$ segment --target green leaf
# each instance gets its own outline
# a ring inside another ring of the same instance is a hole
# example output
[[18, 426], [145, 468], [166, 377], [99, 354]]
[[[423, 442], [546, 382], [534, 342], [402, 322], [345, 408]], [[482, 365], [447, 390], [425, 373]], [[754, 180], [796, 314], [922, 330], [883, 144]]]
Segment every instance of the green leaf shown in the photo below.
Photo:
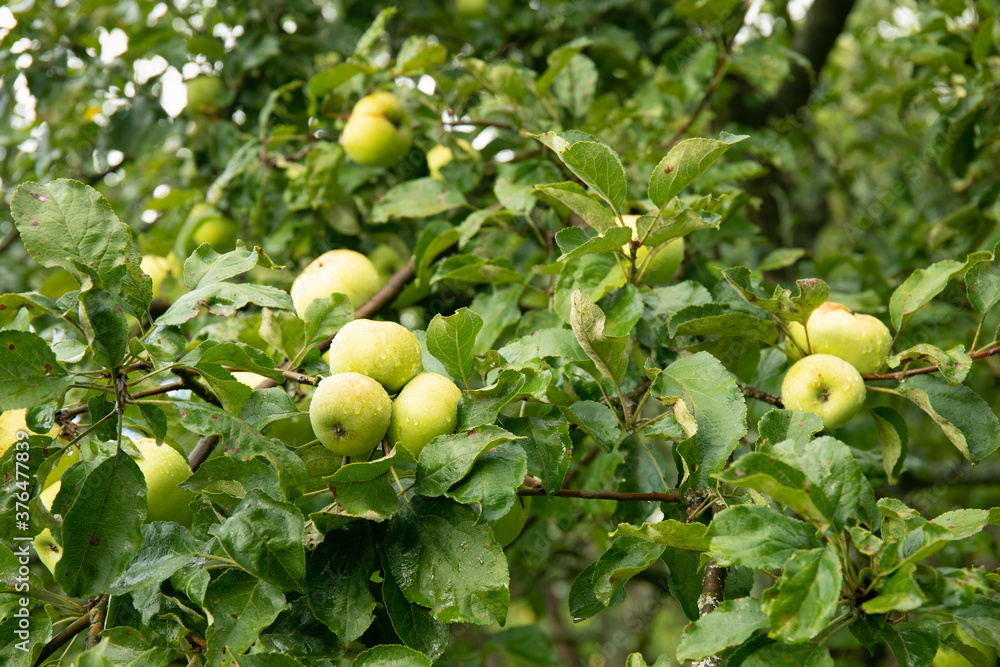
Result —
[[710, 483], [711, 475], [720, 472], [742, 437], [747, 433], [746, 418], [746, 403], [736, 382], [720, 362], [706, 351], [676, 360], [658, 375], [650, 390], [657, 398], [680, 397], [697, 422], [697, 432], [678, 446], [678, 452], [686, 461], [690, 476], [686, 483], [692, 488], [706, 488]]
[[748, 135], [731, 135], [723, 132], [719, 140], [700, 138], [688, 139], [680, 142], [670, 150], [653, 171], [649, 179], [648, 194], [656, 208], [662, 209], [677, 195], [704, 172], [734, 144], [748, 138]]
[[427, 218], [450, 210], [454, 208], [467, 206], [467, 202], [461, 192], [456, 186], [446, 181], [427, 177], [418, 179], [407, 180], [393, 187], [378, 200], [372, 208], [369, 223], [385, 223], [392, 219]]
[[549, 52], [546, 58], [547, 68], [536, 81], [536, 90], [539, 97], [544, 97], [560, 72], [567, 67], [574, 56], [593, 43], [588, 37], [577, 37], [571, 41]]
[[628, 358], [626, 352], [627, 336], [608, 336], [604, 334], [606, 320], [604, 312], [590, 300], [578, 287], [573, 293], [570, 321], [573, 333], [581, 347], [595, 364], [602, 375], [611, 379], [617, 384], [623, 377], [628, 365]]
[[710, 547], [710, 541], [707, 535], [708, 526], [699, 522], [685, 523], [672, 519], [668, 519], [655, 523], [645, 523], [639, 528], [626, 523], [619, 524], [616, 530], [610, 534], [613, 538], [622, 535], [629, 535], [662, 545], [677, 548], [689, 549], [699, 551], [707, 551]]
[[308, 92], [312, 98], [322, 98], [358, 74], [374, 72], [374, 68], [349, 61], [340, 63], [332, 67], [324, 70], [312, 76], [308, 83]]
[[399, 50], [393, 72], [397, 75], [412, 72], [443, 63], [447, 57], [447, 49], [439, 43], [429, 41], [427, 37], [412, 35], [405, 40]]
[[479, 315], [483, 321], [483, 325], [476, 337], [473, 351], [475, 355], [481, 355], [493, 349], [494, 344], [507, 328], [517, 323], [521, 318], [522, 314], [518, 305], [519, 298], [524, 290], [521, 285], [514, 285], [502, 288], [494, 288], [493, 293], [480, 292], [473, 300], [469, 307], [470, 311]]
[[335, 293], [329, 296], [317, 298], [310, 302], [305, 313], [305, 347], [311, 347], [333, 336], [347, 323], [355, 319], [355, 311], [345, 294]]
[[45, 267], [61, 267], [75, 276], [82, 285], [97, 279], [97, 286], [108, 290], [114, 299], [133, 316], [140, 318], [151, 298], [151, 280], [140, 269], [141, 258], [133, 241], [131, 229], [117, 218], [108, 202], [93, 188], [74, 180], [58, 179], [45, 185], [29, 182], [18, 187], [10, 203], [11, 213], [25, 248], [37, 263]]
[[726, 509], [715, 516], [708, 532], [712, 552], [719, 555], [715, 559], [722, 564], [734, 563], [759, 569], [781, 569], [789, 557], [800, 550], [814, 549], [820, 546], [816, 538], [814, 529], [806, 523], [783, 515], [772, 508], [756, 505], [743, 505]]
[[575, 213], [599, 234], [618, 228], [614, 212], [610, 210], [595, 196], [588, 193], [574, 181], [535, 186], [538, 192], [544, 197], [562, 203]]
[[917, 565], [910, 563], [904, 567], [897, 570], [885, 580], [878, 595], [863, 602], [862, 607], [867, 614], [886, 614], [893, 611], [906, 612], [916, 609], [926, 602], [926, 598], [914, 578]]
[[515, 365], [526, 364], [535, 360], [554, 358], [563, 358], [573, 361], [584, 361], [588, 358], [576, 340], [572, 330], [564, 328], [548, 328], [535, 331], [528, 335], [511, 341], [498, 350], [499, 354], [510, 364]]
[[878, 618], [876, 624], [878, 635], [889, 647], [897, 663], [902, 667], [928, 667], [934, 658], [939, 646], [939, 632], [936, 622], [928, 620], [917, 623], [910, 622], [891, 625], [885, 622], [883, 618]]
[[463, 504], [474, 504], [481, 507], [481, 516], [488, 521], [498, 519], [507, 514], [516, 500], [516, 490], [523, 483], [527, 470], [526, 454], [524, 449], [517, 444], [507, 442], [491, 448], [479, 456], [466, 476], [447, 491], [444, 495]]
[[775, 596], [767, 600], [764, 606], [768, 614], [771, 636], [788, 643], [798, 643], [815, 637], [829, 624], [836, 612], [843, 579], [843, 573], [837, 554], [831, 544], [823, 548], [795, 552], [784, 562], [784, 573], [776, 587]]
[[813, 644], [790, 645], [783, 643], [772, 643], [752, 653], [741, 663], [741, 667], [834, 667], [835, 663], [826, 647]]
[[59, 403], [73, 380], [59, 363], [48, 344], [40, 337], [32, 333], [9, 330], [2, 330], [0, 334], [0, 403], [5, 411], [21, 408], [27, 408], [46, 403]]
[[231, 656], [241, 654], [256, 641], [262, 630], [271, 624], [287, 605], [281, 590], [252, 574], [238, 569], [224, 569], [221, 574], [209, 584], [205, 597], [205, 609], [210, 615], [211, 622], [207, 634], [207, 663], [212, 667], [228, 666]]
[[301, 536], [304, 529], [304, 518], [296, 506], [276, 501], [258, 489], [251, 489], [223, 524], [210, 526], [209, 532], [217, 537], [228, 555], [247, 571], [284, 590], [304, 591], [305, 557]]
[[371, 648], [361, 653], [351, 664], [355, 667], [430, 667], [432, 663], [431, 659], [416, 650], [401, 645], [383, 644]]
[[158, 586], [160, 582], [168, 578], [181, 568], [191, 563], [194, 555], [201, 552], [202, 546], [185, 527], [172, 522], [157, 522], [142, 525], [142, 545], [135, 557], [131, 560], [116, 581], [111, 583], [108, 592], [116, 595], [152, 585]]
[[470, 379], [474, 373], [474, 360], [476, 337], [483, 325], [483, 320], [479, 315], [467, 308], [462, 308], [446, 318], [437, 313], [428, 326], [426, 332], [426, 343], [428, 351], [443, 364], [452, 378], [461, 379], [468, 388]]
[[967, 292], [970, 303], [977, 312], [984, 313], [988, 311], [1000, 301], [1000, 242], [994, 249], [990, 260], [979, 262], [970, 268], [965, 277]]
[[589, 187], [596, 191], [615, 211], [623, 204], [627, 195], [627, 181], [624, 168], [617, 154], [603, 143], [590, 141], [577, 141], [556, 152], [567, 167]]
[[87, 336], [95, 355], [95, 360], [107, 369], [116, 368], [127, 352], [129, 332], [129, 325], [123, 310], [107, 291], [101, 289], [93, 288], [80, 293], [79, 298], [80, 309], [79, 314], [81, 327]]
[[931, 417], [941, 428], [945, 435], [965, 457], [974, 463], [978, 463], [1000, 448], [1000, 421], [991, 407], [980, 396], [967, 386], [949, 387], [942, 379], [927, 375], [908, 378], [900, 388], [899, 393], [913, 402]]
[[370, 527], [363, 523], [348, 525], [329, 534], [310, 557], [306, 577], [306, 586], [309, 606], [316, 618], [324, 623], [345, 645], [358, 639], [373, 622], [376, 602], [369, 589], [371, 575], [379, 566]]
[[758, 423], [758, 432], [765, 444], [773, 446], [778, 443], [788, 440], [792, 440], [792, 448], [796, 450], [810, 441], [816, 433], [822, 430], [822, 422], [818, 415], [795, 410], [773, 409], [761, 418]]
[[919, 344], [887, 359], [888, 368], [896, 368], [901, 365], [916, 362], [933, 365], [938, 368], [949, 385], [956, 386], [962, 384], [971, 369], [972, 360], [965, 351], [964, 345], [959, 345], [946, 351], [929, 344]]
[[685, 629], [677, 649], [677, 657], [679, 661], [698, 660], [718, 653], [730, 647], [740, 645], [758, 630], [766, 628], [768, 622], [766, 614], [761, 610], [759, 601], [748, 596], [734, 600], [728, 600], [720, 604], [713, 612], [703, 616]]
[[209, 285], [187, 293], [174, 302], [169, 309], [156, 320], [155, 324], [162, 327], [182, 324], [195, 317], [204, 309], [211, 314], [228, 318], [251, 303], [263, 308], [295, 311], [290, 297], [285, 291], [267, 285], [235, 284], [223, 282]]
[[409, 601], [428, 607], [436, 619], [443, 622], [466, 622], [482, 625], [504, 621], [510, 599], [508, 570], [503, 551], [493, 538], [489, 526], [467, 507], [446, 499], [425, 499], [415, 495], [391, 520], [386, 538], [385, 556], [401, 590]]
[[461, 254], [448, 257], [437, 265], [436, 271], [429, 283], [434, 284], [444, 281], [466, 282], [474, 284], [481, 283], [497, 284], [510, 283], [522, 284], [525, 280], [525, 275], [517, 271], [509, 259], [505, 257], [493, 259], [486, 259], [468, 254]]
[[227, 457], [214, 457], [207, 460], [187, 479], [179, 484], [180, 487], [196, 493], [225, 494], [241, 500], [250, 489], [258, 489], [279, 502], [283, 498], [277, 473], [262, 460], [257, 458], [245, 461]]
[[793, 297], [790, 290], [777, 286], [771, 299], [764, 298], [755, 291], [751, 283], [749, 270], [744, 267], [737, 267], [722, 272], [725, 279], [745, 301], [761, 308], [784, 321], [805, 324], [814, 310], [828, 299], [830, 289], [824, 281], [817, 279], [796, 280], [799, 294]]
[[88, 466], [74, 465], [64, 474], [60, 490], [53, 502], [52, 512], [64, 516], [59, 542], [64, 551], [56, 566], [55, 577], [67, 595], [75, 597], [91, 596], [106, 592], [111, 584], [121, 576], [129, 562], [139, 550], [142, 542], [141, 526], [147, 510], [144, 476], [135, 461], [120, 448], [117, 453], [88, 470]]
[[895, 484], [902, 470], [908, 450], [908, 428], [904, 419], [895, 409], [885, 406], [879, 406], [872, 409], [883, 459], [883, 465], [889, 484]]
[[433, 659], [438, 657], [447, 649], [449, 634], [449, 625], [436, 620], [427, 609], [408, 601], [400, 590], [389, 564], [383, 560], [382, 569], [383, 578], [382, 589], [382, 597], [386, 612], [397, 635], [409, 647], [416, 650]]
[[616, 227], [609, 229], [602, 235], [590, 236], [582, 229], [578, 227], [567, 227], [556, 233], [555, 239], [562, 253], [557, 259], [561, 261], [586, 254], [605, 253], [621, 251], [624, 244], [628, 243], [632, 236], [632, 229], [625, 227]]
[[504, 369], [498, 375], [494, 384], [485, 388], [466, 392], [459, 405], [458, 416], [458, 431], [467, 431], [485, 425], [494, 424], [501, 409], [521, 394], [526, 382], [525, 376], [516, 369]]
[[559, 406], [567, 420], [579, 426], [582, 430], [593, 438], [604, 452], [609, 452], [622, 440], [622, 434], [618, 419], [613, 410], [607, 406], [596, 401], [577, 401], [568, 406]]
[[426, 225], [418, 238], [413, 255], [416, 276], [423, 282], [430, 280], [429, 267], [438, 256], [457, 242], [460, 236], [460, 230], [441, 220], [434, 220]]
[[516, 439], [516, 435], [496, 426], [483, 426], [468, 432], [462, 431], [455, 434], [439, 436], [430, 441], [420, 453], [417, 468], [417, 488], [422, 495], [432, 497], [443, 495], [469, 472], [476, 461], [483, 453], [493, 447]]
[[658, 220], [655, 216], [646, 215], [639, 218], [636, 225], [638, 233], [640, 239], [645, 239], [643, 245], [651, 248], [662, 245], [669, 241], [699, 230], [709, 229], [718, 230], [722, 221], [721, 216], [715, 213], [685, 209], [674, 215], [661, 216]]
[[672, 316], [669, 323], [669, 330], [672, 337], [676, 335], [695, 336], [732, 336], [747, 337], [770, 344], [777, 340], [778, 330], [772, 318], [764, 319], [745, 312], [734, 311], [724, 304], [691, 305], [679, 311]]
[[0, 329], [13, 321], [22, 308], [31, 317], [43, 314], [59, 316], [59, 309], [54, 301], [42, 295], [34, 293], [25, 293], [23, 294], [6, 294], [0, 295]]
[[332, 487], [335, 501], [349, 514], [376, 521], [383, 521], [397, 511], [398, 503], [395, 490], [389, 480], [389, 471], [395, 459], [394, 455], [370, 462], [353, 462], [338, 469], [334, 474], [324, 478], [324, 482]]
[[964, 262], [949, 259], [940, 261], [926, 268], [915, 270], [893, 293], [890, 299], [889, 307], [891, 322], [897, 331], [902, 327], [906, 319], [944, 290], [951, 279], [964, 273], [970, 266], [990, 257], [992, 253], [974, 253]]
[[808, 479], [808, 487], [803, 488], [811, 497], [817, 488], [822, 491], [822, 497], [814, 501], [817, 507], [825, 512], [825, 518], [838, 530], [844, 526], [859, 504], [863, 489], [864, 473], [847, 445], [831, 437], [825, 436], [797, 446], [781, 445], [775, 448], [762, 448], [758, 451], [780, 455], [785, 462], [792, 464], [803, 472]]
[[502, 424], [516, 435], [525, 439], [520, 444], [527, 453], [527, 472], [539, 478], [548, 495], [555, 494], [561, 487], [569, 466], [572, 446], [567, 421], [540, 417], [505, 419]]
[[625, 599], [625, 584], [635, 575], [647, 569], [657, 561], [663, 552], [664, 547], [641, 538], [628, 535], [624, 535], [617, 538], [611, 546], [595, 563], [583, 570], [574, 581], [570, 590], [569, 601], [570, 612], [574, 620], [578, 622], [584, 620], [609, 607], [621, 605]]
[[237, 241], [237, 246], [234, 250], [221, 254], [216, 253], [210, 245], [204, 244], [195, 250], [185, 261], [183, 271], [184, 281], [189, 290], [197, 290], [248, 272], [258, 266], [275, 269], [284, 268], [275, 264], [260, 247], [247, 248], [241, 241]]
[[234, 656], [234, 667], [303, 667], [303, 663], [290, 656], [279, 653], [262, 653]]
[[955, 619], [961, 628], [976, 640], [988, 646], [996, 646], [1000, 641], [1000, 604], [984, 596], [977, 595], [974, 599], [974, 603], [954, 612]]

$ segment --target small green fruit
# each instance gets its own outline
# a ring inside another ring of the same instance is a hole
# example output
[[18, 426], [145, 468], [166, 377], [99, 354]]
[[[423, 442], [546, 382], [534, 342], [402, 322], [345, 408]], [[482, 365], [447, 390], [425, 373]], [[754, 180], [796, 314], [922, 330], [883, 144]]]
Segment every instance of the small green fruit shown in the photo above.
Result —
[[[61, 559], [62, 551], [61, 547], [56, 541], [47, 527], [33, 539], [33, 547], [40, 560], [54, 576], [57, 562]], [[39, 496], [43, 504], [47, 509], [51, 510], [53, 502], [61, 487], [61, 482], [58, 481], [43, 490]]]
[[187, 108], [202, 114], [210, 114], [218, 108], [216, 100], [223, 87], [218, 78], [206, 75], [201, 75], [187, 81], [185, 85], [187, 96]]
[[152, 278], [152, 293], [154, 298], [164, 297], [164, 283], [169, 277], [179, 281], [182, 280], [183, 266], [174, 253], [170, 252], [166, 257], [154, 255], [144, 255], [140, 265], [141, 270]]
[[377, 269], [367, 257], [353, 250], [339, 249], [326, 252], [307, 266], [292, 284], [290, 294], [299, 317], [303, 318], [310, 303], [317, 298], [324, 298], [336, 293], [345, 294], [354, 308], [358, 308], [379, 290], [381, 283]]
[[412, 332], [395, 322], [382, 322], [364, 319], [358, 319], [344, 325], [333, 339], [329, 351], [331, 373], [355, 372], [365, 375], [382, 384], [389, 393], [396, 393], [422, 370], [421, 344]]
[[786, 409], [794, 409], [816, 414], [822, 419], [825, 431], [841, 427], [853, 418], [863, 406], [866, 396], [866, 388], [860, 374], [852, 365], [840, 358], [826, 354], [816, 354], [805, 357], [791, 366], [782, 383], [781, 398]]
[[213, 250], [218, 253], [225, 253], [234, 249], [238, 234], [238, 226], [236, 222], [221, 215], [209, 217], [201, 222], [195, 231], [192, 238], [195, 242], [196, 246], [206, 243], [210, 244]]
[[[18, 433], [24, 431], [28, 436], [39, 435], [28, 429], [25, 418], [27, 409], [19, 409], [11, 410], [0, 413], [0, 456], [2, 456], [14, 443], [18, 441]], [[47, 434], [50, 437], [54, 438], [59, 434], [60, 430], [57, 426], [53, 426]]]
[[177, 486], [192, 474], [187, 461], [183, 455], [167, 444], [158, 445], [154, 438], [139, 438], [133, 442], [141, 456], [135, 460], [145, 479], [147, 490], [147, 511], [146, 522], [159, 521], [173, 521], [189, 528], [193, 517], [189, 504], [195, 498], [194, 494]]
[[388, 432], [389, 445], [402, 445], [416, 458], [427, 443], [438, 436], [453, 433], [457, 424], [457, 408], [462, 396], [461, 390], [449, 379], [438, 374], [426, 372], [417, 375], [405, 385], [393, 402], [391, 420]]
[[378, 272], [381, 283], [387, 282], [390, 277], [406, 264], [408, 257], [404, 257], [392, 247], [386, 244], [380, 244], [373, 249], [368, 257]]
[[489, 522], [493, 531], [494, 537], [501, 547], [507, 547], [521, 533], [527, 521], [532, 500], [531, 496], [518, 496], [509, 512], [498, 519]]
[[453, 160], [454, 156], [450, 148], [439, 143], [426, 153], [426, 160], [431, 177], [441, 180], [443, 176], [440, 170], [444, 166]]
[[[654, 249], [654, 253], [650, 256], [650, 248], [642, 246], [637, 249], [636, 256], [636, 268], [641, 274], [641, 282], [646, 285], [657, 286], [670, 282], [680, 266], [684, 256], [684, 239], [680, 237], [672, 240]], [[640, 216], [636, 215], [624, 215], [623, 220], [632, 230], [633, 240], [638, 240], [637, 222]], [[625, 244], [622, 251], [627, 255], [631, 254], [629, 244]]]
[[826, 302], [813, 311], [808, 321], [808, 346], [806, 336], [806, 329], [797, 323], [788, 323], [791, 340], [786, 346], [787, 355], [794, 360], [802, 357], [802, 350], [820, 354], [828, 354], [839, 357], [850, 363], [862, 374], [875, 372], [892, 350], [892, 334], [880, 320], [870, 315], [860, 314], [839, 303]]
[[409, 116], [403, 103], [393, 94], [386, 92], [379, 92], [362, 98], [355, 106], [340, 138], [340, 142], [348, 156], [360, 165], [371, 167], [389, 167], [399, 162], [409, 151], [412, 139]]
[[363, 456], [373, 450], [385, 436], [391, 417], [392, 403], [384, 388], [374, 380], [358, 373], [344, 372], [323, 379], [318, 385], [313, 395], [309, 410], [310, 421], [314, 432], [322, 444], [335, 454], [353, 457]]

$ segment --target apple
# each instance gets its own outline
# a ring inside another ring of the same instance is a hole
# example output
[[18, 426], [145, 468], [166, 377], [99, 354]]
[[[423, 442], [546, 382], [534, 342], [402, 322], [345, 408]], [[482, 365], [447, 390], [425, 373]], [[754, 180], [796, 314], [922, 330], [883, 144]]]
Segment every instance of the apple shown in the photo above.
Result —
[[450, 148], [441, 144], [437, 144], [430, 150], [426, 154], [426, 160], [431, 177], [442, 181], [443, 177], [440, 169], [453, 160], [454, 156]]
[[393, 402], [391, 419], [388, 431], [389, 445], [400, 444], [416, 457], [428, 442], [438, 436], [453, 433], [457, 424], [457, 414], [458, 404], [462, 397], [462, 392], [450, 379], [435, 373], [425, 372], [417, 375], [404, 386]]
[[373, 450], [385, 436], [391, 418], [392, 402], [382, 385], [367, 376], [353, 372], [344, 372], [332, 375], [320, 381], [313, 395], [309, 410], [309, 415], [313, 430], [320, 442], [331, 451], [342, 456], [359, 457]]
[[489, 0], [456, 0], [456, 9], [459, 16], [465, 19], [481, 18], [488, 14]]
[[309, 304], [315, 299], [327, 297], [334, 293], [345, 293], [354, 309], [358, 308], [379, 290], [381, 282], [377, 269], [367, 257], [355, 251], [344, 249], [338, 249], [326, 252], [309, 264], [295, 280], [291, 286], [290, 293], [296, 311], [300, 318], [304, 318]]
[[801, 358], [803, 351], [836, 356], [850, 363], [862, 374], [876, 372], [891, 351], [893, 340], [889, 329], [878, 319], [870, 315], [860, 314], [839, 303], [827, 301], [812, 312], [807, 323], [808, 335], [807, 345], [806, 328], [796, 322], [789, 323], [789, 333], [791, 340], [786, 346], [787, 355], [794, 360]]
[[[33, 547], [40, 560], [54, 576], [56, 564], [60, 559], [62, 554], [62, 548], [56, 541], [47, 527], [33, 539]], [[50, 510], [53, 502], [61, 487], [61, 482], [57, 481], [42, 491], [39, 496], [44, 506]]]
[[189, 80], [185, 84], [187, 96], [187, 107], [196, 112], [206, 114], [213, 112], [217, 109], [216, 99], [223, 87], [218, 78], [206, 75], [201, 75]]
[[[29, 436], [34, 435], [39, 435], [28, 429], [25, 418], [27, 409], [19, 409], [11, 410], [0, 413], [0, 457], [18, 440], [17, 433], [23, 431]], [[54, 425], [46, 435], [50, 437], [54, 438], [58, 435], [60, 431], [59, 427]]]
[[171, 252], [166, 257], [149, 254], [143, 256], [140, 266], [141, 270], [152, 278], [152, 293], [154, 298], [163, 296], [164, 282], [169, 278], [182, 281], [183, 266], [175, 254]]
[[501, 547], [507, 547], [522, 532], [528, 518], [531, 502], [531, 496], [518, 496], [507, 514], [499, 518], [489, 522], [496, 540]]
[[376, 268], [379, 274], [380, 280], [383, 283], [387, 282], [390, 277], [406, 264], [409, 255], [404, 256], [394, 248], [387, 244], [380, 244], [369, 253], [368, 258]]
[[409, 116], [403, 103], [392, 93], [378, 92], [361, 99], [355, 106], [340, 138], [340, 143], [349, 157], [360, 165], [370, 167], [387, 167], [395, 165], [408, 153], [412, 139]]
[[786, 374], [782, 384], [781, 396], [785, 408], [799, 410], [819, 415], [823, 422], [824, 429], [831, 430], [841, 427], [856, 415], [866, 400], [866, 389], [861, 375], [855, 367], [841, 358], [826, 354], [813, 354], [794, 363]]
[[355, 372], [368, 376], [383, 385], [388, 392], [394, 394], [422, 370], [421, 344], [413, 333], [398, 323], [356, 319], [343, 326], [335, 336], [329, 349], [329, 360], [331, 373]]
[[196, 246], [206, 243], [210, 244], [213, 250], [218, 253], [224, 253], [234, 249], [238, 233], [238, 226], [236, 222], [219, 214], [213, 217], [209, 217], [200, 222], [192, 237]]
[[195, 496], [189, 491], [179, 488], [178, 484], [186, 480], [192, 473], [184, 456], [167, 444], [158, 445], [154, 438], [140, 438], [133, 441], [141, 456], [135, 460], [144, 476], [147, 488], [147, 511], [146, 522], [157, 521], [172, 521], [189, 527], [194, 516], [188, 505]]
[[[651, 251], [647, 246], [642, 246], [637, 249], [636, 256], [636, 269], [641, 273], [641, 282], [646, 285], [655, 286], [662, 285], [670, 281], [680, 266], [684, 256], [684, 238], [673, 239]], [[632, 229], [632, 239], [638, 241], [639, 237], [636, 225], [640, 215], [624, 215], [623, 219], [626, 225]], [[624, 244], [623, 251], [627, 256], [631, 256], [631, 250], [629, 244]]]
[[267, 379], [263, 376], [252, 372], [239, 371], [235, 371], [231, 373], [237, 381], [252, 389], [253, 389], [260, 383]]
[[77, 446], [71, 445], [64, 448], [58, 458], [56, 463], [45, 478], [42, 488], [47, 488], [60, 480], [63, 473], [71, 466], [80, 460], [80, 452]]

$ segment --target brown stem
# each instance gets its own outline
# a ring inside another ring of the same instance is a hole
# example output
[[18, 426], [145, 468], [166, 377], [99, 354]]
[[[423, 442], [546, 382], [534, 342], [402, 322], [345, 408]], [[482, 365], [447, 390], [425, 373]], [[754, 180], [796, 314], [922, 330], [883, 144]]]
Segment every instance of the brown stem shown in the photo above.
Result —
[[[718, 565], [714, 560], [710, 559], [706, 564], [702, 590], [698, 600], [699, 613], [702, 617], [714, 611], [724, 599], [725, 584], [728, 572], [726, 568]], [[702, 504], [707, 497], [707, 491], [703, 490], [689, 492], [687, 498], [689, 521], [693, 520], [698, 507]], [[720, 667], [723, 663], [721, 658], [716, 655], [710, 655], [693, 664], [697, 667]], [[720, 511], [726, 507], [720, 502], [716, 502], [713, 506], [713, 511]]]
[[[565, 489], [561, 489], [553, 495], [559, 497], [627, 501], [647, 501], [670, 502], [681, 502], [680, 494], [674, 493], [636, 492], [611, 492]], [[545, 490], [541, 488], [522, 488], [517, 490], [518, 496], [543, 496], [547, 495]]]
[[19, 231], [15, 227], [0, 243], [0, 252], [4, 251], [19, 238]]
[[[895, 380], [900, 381], [907, 377], [937, 372], [940, 370], [935, 366], [928, 366], [912, 369], [905, 369], [897, 372], [883, 373], [871, 373], [862, 375], [863, 380]], [[975, 360], [995, 355], [1000, 354], [1000, 345], [999, 345], [968, 355], [973, 360]]]
[[38, 657], [34, 663], [33, 667], [37, 667], [43, 663], [64, 645], [75, 638], [75, 636], [81, 632], [90, 625], [91, 619], [90, 612], [95, 602], [89, 600], [85, 608], [85, 612], [77, 619], [47, 643], [43, 647]]
[[95, 647], [100, 642], [100, 635], [104, 627], [107, 608], [109, 601], [109, 595], [102, 595], [98, 603], [90, 613], [90, 625], [86, 640], [86, 649], [89, 650]]
[[784, 407], [780, 396], [774, 395], [752, 386], [739, 384], [740, 388], [744, 396], [748, 398], [752, 398], [760, 401], [765, 402], [780, 408]]

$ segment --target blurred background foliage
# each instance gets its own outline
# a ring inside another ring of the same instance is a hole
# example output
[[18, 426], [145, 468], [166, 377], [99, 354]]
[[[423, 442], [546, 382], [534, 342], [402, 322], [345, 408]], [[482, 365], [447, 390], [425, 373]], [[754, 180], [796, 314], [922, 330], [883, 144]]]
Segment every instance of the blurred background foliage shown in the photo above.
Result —
[[[386, 3], [316, 0], [188, 1], [15, 0], [0, 9], [0, 214], [0, 291], [36, 290], [53, 297], [75, 286], [67, 277], [39, 269], [18, 244], [7, 205], [18, 183], [68, 177], [94, 185], [133, 229], [144, 253], [186, 255], [205, 220], [236, 226], [239, 238], [261, 246], [287, 270], [265, 276], [283, 288], [313, 256], [336, 246], [383, 254], [386, 273], [406, 260], [429, 223], [440, 220], [477, 236], [464, 250], [485, 258], [509, 258], [520, 272], [545, 262], [557, 220], [531, 186], [569, 178], [560, 162], [529, 134], [577, 128], [597, 136], [620, 153], [631, 178], [630, 205], [639, 212], [646, 196], [646, 176], [672, 144], [688, 136], [751, 135], [698, 183], [699, 193], [722, 197], [723, 230], [690, 236], [683, 277], [714, 286], [722, 268], [745, 264], [768, 284], [818, 276], [830, 283], [835, 299], [884, 318], [890, 294], [914, 269], [992, 247], [1000, 240], [1000, 28], [997, 5], [985, 0], [888, 1], [818, 0], [680, 0], [668, 3], [627, 0], [468, 0]], [[635, 580], [626, 604], [575, 626], [565, 611], [570, 581], [606, 547], [612, 501], [548, 502], [538, 498], [535, 520], [512, 550], [513, 605], [507, 629], [452, 628], [452, 650], [440, 664], [470, 665], [491, 654], [512, 664], [622, 664], [627, 652], [669, 653], [686, 621], [654, 567]], [[883, 486], [879, 493], [899, 496], [928, 516], [956, 507], [1000, 506], [995, 462], [972, 469], [915, 408], [906, 411], [911, 436], [907, 470], [897, 486]], [[364, 168], [347, 160], [335, 141], [358, 97], [382, 88], [402, 96], [416, 124], [412, 152], [392, 170]], [[942, 347], [996, 339], [998, 310], [981, 323], [967, 305], [962, 284], [956, 282], [912, 319], [896, 349], [927, 341]], [[426, 155], [440, 144], [452, 159], [434, 170], [467, 203], [444, 210], [380, 213], [376, 207], [395, 184], [432, 175]], [[476, 294], [467, 284], [445, 281], [416, 287], [396, 308], [416, 326], [470, 303]], [[871, 422], [860, 419], [843, 433], [875, 483], [886, 482]], [[996, 538], [985, 532], [973, 551], [950, 547], [939, 556], [943, 565], [997, 564]], [[1000, 362], [995, 356], [976, 364], [968, 384], [999, 409]], [[751, 376], [740, 379], [777, 392], [781, 355], [765, 351]], [[588, 473], [597, 479], [614, 474], [619, 462], [600, 456]], [[866, 654], [844, 647], [837, 664], [862, 664]]]

